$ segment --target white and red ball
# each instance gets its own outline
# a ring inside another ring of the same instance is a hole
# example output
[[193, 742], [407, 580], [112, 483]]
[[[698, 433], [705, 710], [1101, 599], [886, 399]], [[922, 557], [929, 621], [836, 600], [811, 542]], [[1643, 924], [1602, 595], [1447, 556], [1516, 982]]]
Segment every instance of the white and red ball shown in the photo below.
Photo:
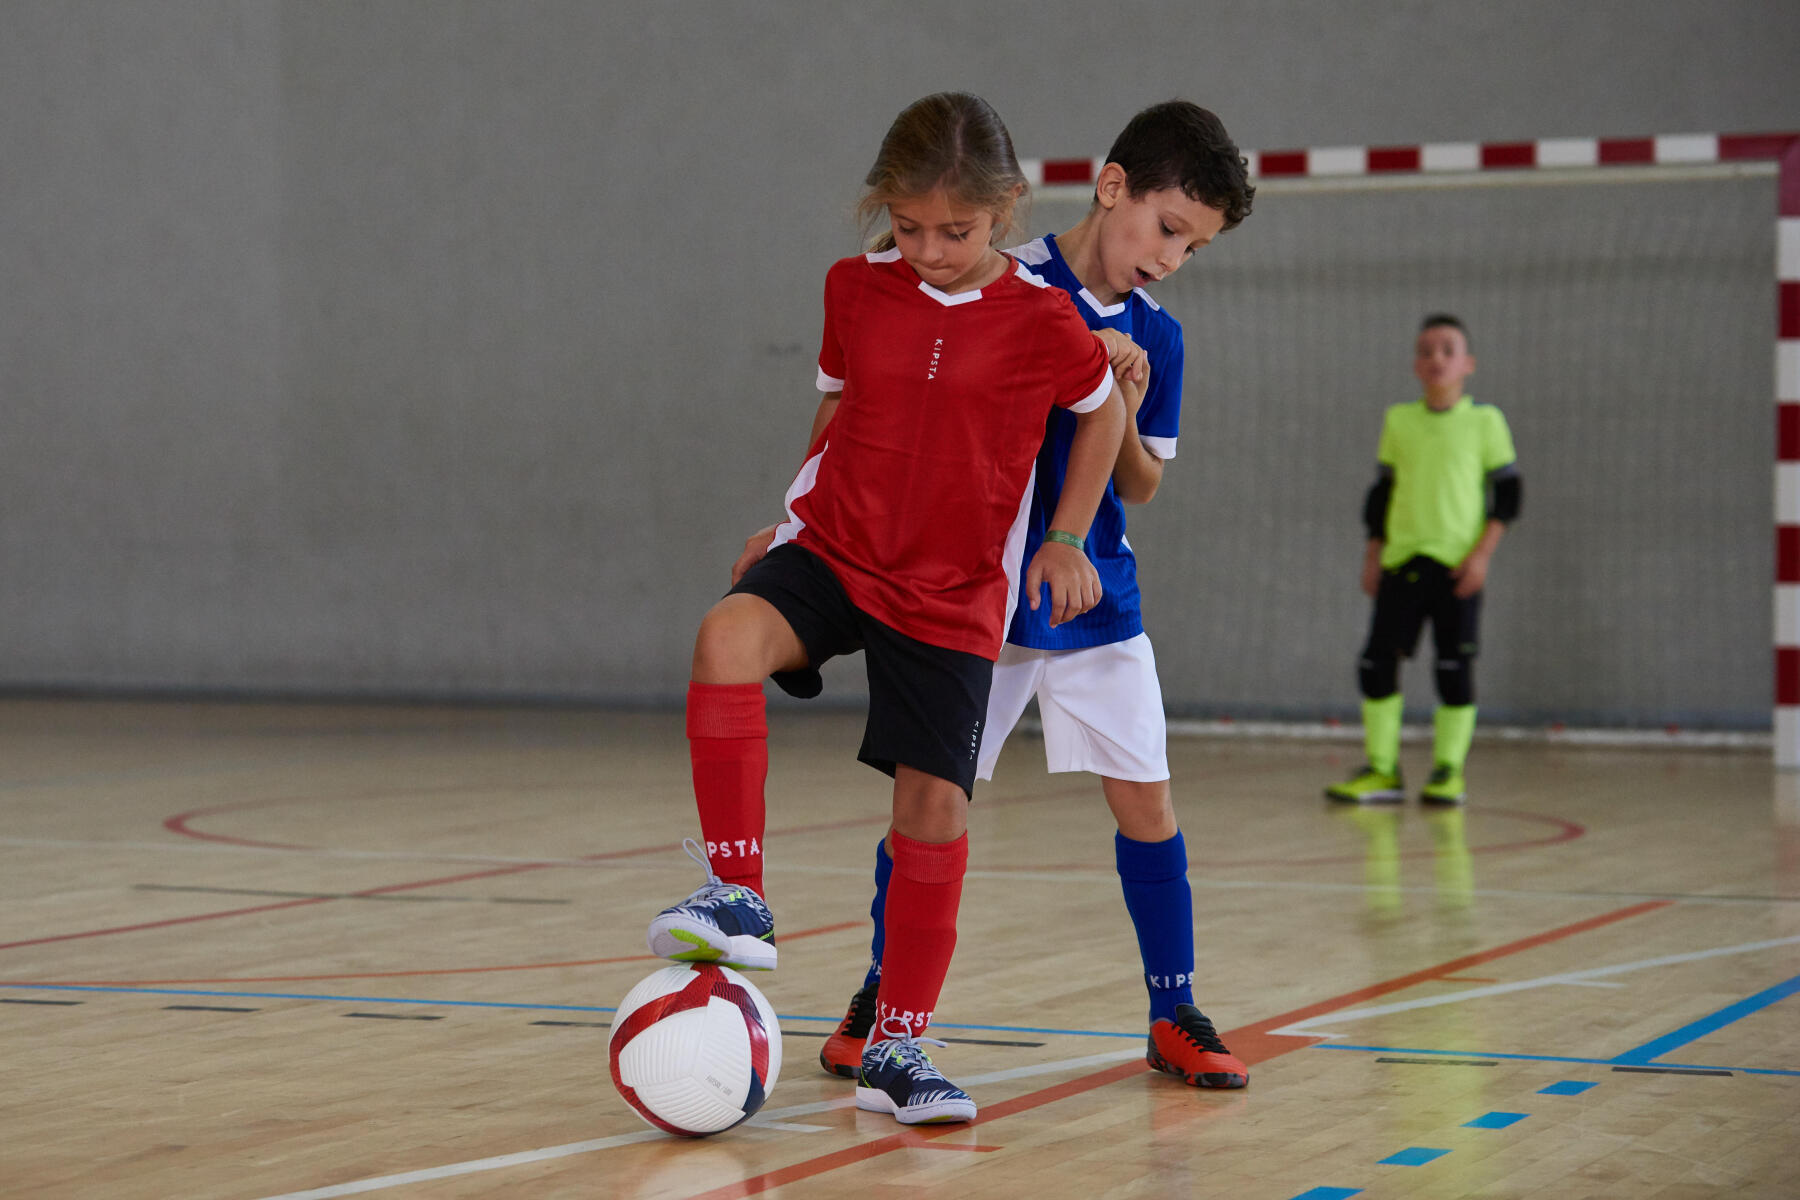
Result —
[[675, 1134], [698, 1137], [728, 1129], [760, 1110], [778, 1077], [781, 1060], [781, 1038], [774, 1010], [759, 990], [737, 971], [713, 964], [671, 965], [649, 975], [632, 988], [618, 1006], [608, 1042], [613, 1083], [634, 1111], [652, 1126]]

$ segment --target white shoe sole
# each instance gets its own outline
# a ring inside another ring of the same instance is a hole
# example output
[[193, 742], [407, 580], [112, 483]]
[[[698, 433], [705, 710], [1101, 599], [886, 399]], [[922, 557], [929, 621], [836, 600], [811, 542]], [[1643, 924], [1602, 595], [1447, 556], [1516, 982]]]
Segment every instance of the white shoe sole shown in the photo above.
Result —
[[972, 1099], [948, 1099], [931, 1104], [905, 1107], [897, 1105], [885, 1091], [858, 1085], [855, 1096], [856, 1106], [865, 1111], [888, 1113], [902, 1124], [966, 1122], [976, 1118], [977, 1108]]
[[740, 970], [774, 970], [777, 963], [777, 947], [749, 935], [726, 936], [715, 925], [681, 914], [661, 914], [651, 922], [647, 935], [647, 944], [651, 954], [681, 962], [710, 962]]
[[1405, 792], [1401, 790], [1387, 790], [1364, 793], [1359, 796], [1346, 794], [1327, 789], [1326, 794], [1327, 798], [1337, 803], [1358, 804], [1397, 804], [1405, 802]]

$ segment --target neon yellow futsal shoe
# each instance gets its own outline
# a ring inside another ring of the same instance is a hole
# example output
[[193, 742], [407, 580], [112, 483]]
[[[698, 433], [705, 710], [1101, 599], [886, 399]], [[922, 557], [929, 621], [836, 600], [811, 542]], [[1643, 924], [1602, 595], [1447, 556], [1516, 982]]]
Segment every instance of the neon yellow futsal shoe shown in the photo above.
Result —
[[1462, 805], [1465, 800], [1465, 784], [1463, 774], [1459, 768], [1446, 764], [1438, 764], [1421, 792], [1420, 800], [1423, 804], [1443, 806]]
[[1324, 795], [1335, 802], [1362, 804], [1377, 804], [1400, 803], [1406, 798], [1402, 781], [1397, 768], [1392, 774], [1379, 771], [1371, 765], [1366, 764], [1346, 781], [1326, 788]]

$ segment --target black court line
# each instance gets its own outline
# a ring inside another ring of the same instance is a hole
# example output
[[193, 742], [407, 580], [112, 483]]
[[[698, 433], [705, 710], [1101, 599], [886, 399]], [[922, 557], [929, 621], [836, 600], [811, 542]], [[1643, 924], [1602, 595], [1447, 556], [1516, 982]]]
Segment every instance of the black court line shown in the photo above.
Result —
[[1734, 1072], [1727, 1070], [1642, 1066], [1613, 1066], [1612, 1071], [1626, 1073], [1650, 1073], [1697, 1076], [1717, 1076], [1732, 1077]]
[[1419, 1058], [1379, 1057], [1374, 1061], [1381, 1063], [1416, 1065], [1457, 1065], [1491, 1067], [1499, 1064], [1494, 1060], [1469, 1060], [1442, 1058]]
[[427, 895], [411, 893], [336, 893], [219, 887], [195, 885], [167, 885], [138, 883], [133, 887], [142, 890], [301, 899], [473, 903], [563, 905], [571, 903], [568, 899], [518, 897], [482, 897]]
[[191, 1011], [241, 1013], [250, 1013], [260, 1011], [260, 1009], [251, 1007], [237, 1007], [202, 1005], [182, 1005], [163, 1005], [164, 1011]]
[[0, 1003], [9, 1004], [46, 1006], [75, 1006], [84, 1003], [83, 1001], [13, 998], [0, 997]]
[[360, 1012], [350, 1012], [342, 1015], [349, 1017], [374, 1019], [397, 1020], [435, 1021], [444, 1019], [442, 1015], [422, 1014], [403, 1014]]

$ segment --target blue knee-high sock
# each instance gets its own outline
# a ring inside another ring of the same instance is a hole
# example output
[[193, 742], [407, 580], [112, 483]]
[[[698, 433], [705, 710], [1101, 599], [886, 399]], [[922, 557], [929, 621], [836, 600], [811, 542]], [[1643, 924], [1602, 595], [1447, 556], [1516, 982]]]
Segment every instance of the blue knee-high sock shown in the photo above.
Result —
[[871, 946], [871, 963], [865, 975], [864, 987], [877, 985], [880, 977], [880, 967], [885, 946], [884, 915], [888, 885], [893, 868], [893, 861], [886, 847], [885, 833], [877, 846], [875, 877], [876, 888], [870, 911], [873, 923]]
[[1176, 1005], [1193, 1003], [1191, 987], [1194, 967], [1192, 897], [1186, 875], [1187, 859], [1183, 837], [1179, 831], [1170, 840], [1154, 843], [1134, 841], [1120, 833], [1115, 835], [1116, 862], [1127, 907], [1136, 930], [1150, 1003], [1149, 1020], [1173, 1019]]

